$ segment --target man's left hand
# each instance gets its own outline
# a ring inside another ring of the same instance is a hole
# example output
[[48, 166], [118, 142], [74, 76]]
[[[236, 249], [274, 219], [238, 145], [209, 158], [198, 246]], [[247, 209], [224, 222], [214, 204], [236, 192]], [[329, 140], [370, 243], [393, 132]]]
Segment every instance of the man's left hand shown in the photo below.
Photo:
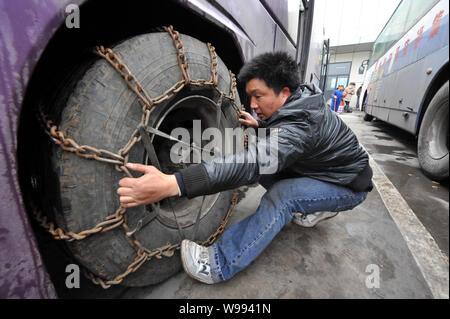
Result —
[[256, 128], [258, 127], [258, 123], [256, 119], [249, 113], [245, 111], [241, 111], [240, 114], [244, 118], [239, 118], [239, 122], [249, 127], [253, 127]]

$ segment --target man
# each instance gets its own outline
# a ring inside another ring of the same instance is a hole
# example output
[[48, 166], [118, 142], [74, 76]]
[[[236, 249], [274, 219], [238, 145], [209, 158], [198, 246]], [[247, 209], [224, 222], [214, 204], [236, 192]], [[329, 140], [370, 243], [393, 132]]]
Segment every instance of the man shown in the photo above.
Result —
[[[184, 269], [192, 277], [204, 283], [212, 284], [229, 279], [250, 264], [268, 245], [285, 224], [291, 220], [300, 226], [311, 227], [324, 220], [335, 216], [341, 211], [352, 209], [363, 201], [373, 186], [371, 181], [372, 173], [366, 152], [362, 149], [352, 131], [327, 106], [321, 92], [313, 86], [299, 84], [297, 65], [287, 53], [276, 52], [259, 55], [245, 65], [237, 76], [244, 85], [250, 100], [250, 107], [256, 113], [258, 121], [246, 112], [242, 112], [244, 118], [239, 121], [248, 126], [275, 129], [276, 133], [259, 140], [256, 146], [229, 156], [228, 161], [218, 158], [210, 162], [190, 166], [172, 175], [164, 174], [153, 167], [136, 164], [127, 164], [128, 168], [145, 173], [141, 178], [122, 178], [118, 192], [122, 205], [129, 207], [146, 204], [179, 194], [188, 198], [213, 193], [258, 181], [267, 190], [256, 212], [226, 230], [219, 241], [206, 248], [188, 240], [182, 240], [181, 255]], [[264, 173], [263, 165], [255, 154], [265, 151], [268, 144], [276, 139], [277, 168], [269, 175]], [[242, 161], [246, 157], [254, 160]]]
[[344, 90], [343, 99], [345, 104], [344, 108], [344, 112], [349, 113], [351, 113], [350, 107], [349, 103], [350, 104], [352, 97], [355, 93], [355, 83], [353, 82], [351, 82], [348, 87]]

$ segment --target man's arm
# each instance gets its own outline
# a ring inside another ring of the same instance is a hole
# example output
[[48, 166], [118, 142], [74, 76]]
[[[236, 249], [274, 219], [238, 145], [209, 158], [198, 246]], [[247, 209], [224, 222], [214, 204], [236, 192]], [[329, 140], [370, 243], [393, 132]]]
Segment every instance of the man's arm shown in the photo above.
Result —
[[282, 133], [278, 132], [270, 135], [270, 137], [264, 139], [260, 139], [257, 143], [249, 143], [249, 148], [238, 153], [222, 157], [216, 158], [209, 162], [193, 165], [179, 171], [183, 182], [187, 197], [191, 198], [202, 195], [213, 194], [225, 190], [236, 188], [240, 186], [254, 183], [259, 180], [260, 175], [267, 174], [275, 174], [287, 166], [300, 157], [303, 149], [300, 141], [283, 128]]
[[[181, 181], [185, 196], [191, 198], [202, 195], [213, 194], [222, 191], [257, 182], [261, 174], [274, 174], [290, 164], [301, 156], [302, 148], [298, 139], [283, 129], [283, 134], [275, 133], [266, 139], [262, 139], [256, 143], [249, 143], [248, 149], [238, 153], [217, 158], [209, 162], [190, 166], [176, 173]], [[124, 178], [119, 181], [120, 188], [116, 191], [120, 196], [120, 201], [123, 207], [132, 207], [157, 202], [167, 197], [179, 195], [179, 185], [175, 174], [165, 174], [152, 166], [128, 163], [126, 167], [145, 174], [138, 178]]]

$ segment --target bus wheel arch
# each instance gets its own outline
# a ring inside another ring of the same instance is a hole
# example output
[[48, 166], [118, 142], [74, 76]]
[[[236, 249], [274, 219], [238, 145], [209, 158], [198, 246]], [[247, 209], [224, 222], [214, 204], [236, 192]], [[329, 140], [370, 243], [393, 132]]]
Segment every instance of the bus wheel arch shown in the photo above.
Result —
[[363, 120], [368, 122], [372, 121], [374, 117], [366, 112], [366, 106], [367, 90], [364, 93], [361, 107], [361, 111], [364, 113]]
[[429, 85], [427, 89], [421, 104], [419, 111], [419, 116], [418, 121], [416, 125], [415, 135], [418, 136], [419, 132], [421, 126], [426, 112], [433, 98], [441, 87], [449, 80], [448, 74], [449, 70], [449, 61], [443, 66], [441, 67], [439, 71], [438, 71]]

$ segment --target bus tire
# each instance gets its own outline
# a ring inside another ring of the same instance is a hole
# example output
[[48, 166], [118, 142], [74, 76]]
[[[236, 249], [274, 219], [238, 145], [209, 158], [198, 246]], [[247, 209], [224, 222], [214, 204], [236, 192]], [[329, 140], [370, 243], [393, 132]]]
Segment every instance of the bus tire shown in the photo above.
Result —
[[363, 120], [369, 122], [373, 120], [373, 116], [366, 113], [364, 113]]
[[[117, 153], [128, 141], [141, 120], [142, 108], [135, 94], [115, 69], [104, 58], [98, 58], [76, 83], [75, 88], [65, 103], [60, 116], [59, 129], [80, 145], [87, 145]], [[119, 206], [119, 198], [116, 192], [119, 180], [125, 176], [111, 164], [82, 158], [55, 145], [51, 159], [53, 181], [56, 207], [51, 207], [57, 225], [66, 231], [80, 232], [91, 228], [115, 212]], [[182, 78], [173, 41], [167, 32], [140, 35], [126, 40], [111, 48], [118, 55], [140, 82], [146, 92], [153, 98], [159, 96]], [[136, 249], [126, 236], [123, 228], [119, 227], [67, 243], [67, 248], [78, 263], [94, 275], [108, 281], [125, 272], [136, 257]], [[172, 128], [192, 125], [192, 120], [199, 119], [204, 126], [217, 122], [217, 111], [209, 101], [218, 102], [219, 93], [210, 86], [199, 87], [187, 86], [169, 99], [158, 105], [151, 115], [149, 125], [161, 129], [170, 135]], [[160, 215], [144, 226], [136, 234], [142, 246], [152, 251], [169, 243], [174, 244], [181, 242], [181, 237], [170, 207], [162, 202]], [[121, 284], [128, 287], [145, 286], [161, 282], [182, 269], [178, 249], [172, 257], [153, 258], [147, 261], [136, 271], [125, 277]], [[195, 240], [203, 241], [216, 231], [231, 205], [232, 190], [206, 196]], [[209, 80], [211, 76], [210, 57], [206, 44], [186, 35], [181, 35], [191, 80], [202, 79]], [[193, 239], [196, 217], [202, 203], [202, 196], [190, 200], [184, 197], [176, 197], [172, 203], [182, 224], [184, 238]], [[163, 172], [170, 173], [183, 167], [174, 167], [169, 156], [169, 143], [161, 137], [154, 137], [153, 141]], [[221, 115], [221, 132], [226, 127], [238, 127], [239, 123], [231, 103], [224, 98]], [[127, 209], [127, 223], [132, 230], [139, 220], [149, 214], [151, 207], [141, 206]], [[218, 56], [218, 88], [229, 95], [230, 85], [230, 75], [223, 61]], [[129, 162], [149, 164], [143, 144], [139, 142], [129, 152]], [[240, 105], [239, 97], [236, 95], [236, 104]], [[134, 177], [141, 175], [133, 172]]]
[[449, 114], [449, 80], [437, 91], [429, 105], [424, 116], [420, 129], [418, 137], [418, 157], [421, 168], [427, 176], [434, 180], [447, 180], [449, 176], [449, 124], [448, 120]]

